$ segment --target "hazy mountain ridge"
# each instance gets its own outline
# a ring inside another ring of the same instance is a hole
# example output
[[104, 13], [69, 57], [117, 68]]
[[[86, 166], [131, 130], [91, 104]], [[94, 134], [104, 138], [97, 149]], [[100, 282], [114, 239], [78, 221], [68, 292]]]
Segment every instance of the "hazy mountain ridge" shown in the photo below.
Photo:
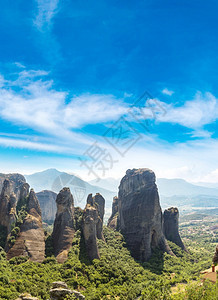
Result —
[[55, 169], [49, 169], [44, 171], [35, 173], [30, 175], [24, 175], [28, 183], [33, 187], [36, 192], [40, 192], [43, 190], [49, 190], [58, 193], [65, 186], [70, 188], [74, 198], [75, 204], [76, 205], [84, 208], [86, 201], [87, 195], [91, 193], [94, 195], [97, 193], [101, 193], [104, 197], [106, 201], [106, 208], [111, 208], [112, 199], [116, 194], [116, 192], [111, 191], [95, 185], [91, 185], [91, 184], [72, 174], [69, 174], [65, 172], [61, 172]]

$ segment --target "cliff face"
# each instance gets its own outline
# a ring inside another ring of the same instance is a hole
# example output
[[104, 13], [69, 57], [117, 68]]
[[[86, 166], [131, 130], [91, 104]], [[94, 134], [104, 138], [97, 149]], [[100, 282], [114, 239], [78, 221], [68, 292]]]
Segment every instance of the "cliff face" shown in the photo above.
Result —
[[37, 197], [39, 201], [42, 212], [42, 220], [48, 222], [52, 222], [55, 220], [56, 210], [56, 202], [57, 194], [51, 191], [47, 190], [43, 190], [43, 191], [36, 193]]
[[105, 200], [100, 194], [96, 194], [93, 198], [91, 193], [87, 199], [87, 204], [83, 213], [83, 221], [82, 223], [83, 233], [85, 241], [87, 252], [88, 255], [91, 260], [95, 259], [99, 259], [100, 257], [97, 244], [97, 238], [100, 239], [104, 240], [103, 231], [103, 222], [104, 212]]
[[178, 226], [179, 218], [179, 213], [178, 208], [171, 207], [171, 208], [166, 209], [164, 212], [164, 222], [163, 224], [164, 234], [167, 239], [173, 242], [183, 249], [183, 250], [187, 251], [187, 250], [184, 245], [179, 234], [179, 224]]
[[105, 200], [99, 193], [95, 195], [93, 199], [94, 204], [98, 212], [98, 220], [96, 226], [96, 228], [97, 238], [100, 239], [104, 240], [103, 231], [103, 221], [105, 210]]
[[67, 259], [69, 251], [71, 247], [75, 231], [74, 226], [74, 202], [73, 197], [70, 191], [70, 189], [65, 187], [60, 192], [57, 196], [56, 202], [57, 204], [57, 211], [52, 236], [54, 248], [55, 255], [59, 263], [63, 263]]
[[29, 185], [25, 182], [25, 180], [23, 176], [18, 174], [13, 174], [11, 175], [7, 177], [9, 178], [5, 178], [3, 183], [1, 182], [0, 206], [0, 225], [2, 225], [7, 228], [8, 235], [10, 233], [11, 229], [11, 225], [16, 222], [16, 207], [19, 200], [26, 197], [28, 193], [29, 189]]
[[112, 213], [108, 221], [108, 222], [107, 226], [113, 229], [114, 230], [118, 229], [117, 228], [117, 224], [118, 212], [118, 204], [119, 206], [118, 201], [119, 201], [118, 197], [114, 197], [113, 199], [112, 208]]
[[20, 226], [20, 231], [15, 241], [14, 245], [10, 247], [7, 253], [8, 260], [16, 256], [27, 256], [33, 261], [38, 262], [42, 262], [45, 257], [45, 248], [44, 231], [42, 227], [41, 211], [38, 200], [35, 193], [32, 188], [26, 200], [26, 210], [27, 214], [23, 221], [23, 222]]
[[128, 247], [135, 258], [142, 261], [148, 260], [154, 248], [158, 247], [167, 252], [173, 254], [168, 245], [163, 234], [162, 221], [162, 213], [159, 201], [159, 197], [157, 187], [155, 183], [155, 174], [150, 169], [135, 169], [131, 170], [127, 170], [126, 174], [121, 181], [119, 188], [118, 229], [120, 229], [124, 236]]
[[4, 184], [5, 179], [8, 179], [10, 182], [11, 183], [10, 192], [14, 192], [17, 198], [19, 197], [20, 188], [26, 181], [23, 175], [15, 173], [13, 174], [0, 174], [0, 190], [1, 192]]

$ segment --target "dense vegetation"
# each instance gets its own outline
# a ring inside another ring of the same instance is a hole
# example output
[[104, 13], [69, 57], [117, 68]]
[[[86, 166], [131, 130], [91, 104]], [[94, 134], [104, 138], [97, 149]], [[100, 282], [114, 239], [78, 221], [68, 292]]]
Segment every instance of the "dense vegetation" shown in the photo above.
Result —
[[[32, 262], [23, 257], [17, 257], [7, 261], [3, 249], [0, 253], [0, 299], [15, 299], [20, 293], [27, 292], [42, 299], [49, 299], [49, 289], [53, 281], [62, 280], [66, 282], [68, 286], [79, 291], [86, 296], [86, 299], [135, 299], [141, 295], [141, 299], [172, 299], [176, 300], [184, 299], [197, 300], [201, 299], [209, 300], [216, 299], [216, 285], [206, 282], [202, 285], [199, 280], [199, 272], [210, 267], [211, 263], [211, 259], [214, 251], [214, 244], [207, 241], [202, 242], [203, 244], [196, 243], [194, 234], [192, 240], [186, 239], [190, 253], [186, 253], [174, 244], [170, 243], [171, 247], [178, 257], [173, 257], [165, 253], [164, 254], [157, 250], [153, 254], [152, 258], [148, 262], [141, 264], [133, 259], [125, 245], [122, 235], [107, 228], [104, 228], [104, 233], [107, 244], [100, 240], [98, 242], [101, 256], [101, 260], [94, 260], [91, 264], [86, 255], [83, 238], [80, 231], [77, 231], [73, 242], [73, 246], [68, 259], [64, 264], [58, 264], [54, 257], [48, 257], [53, 253], [51, 248], [47, 253], [47, 257], [42, 264]], [[176, 287], [180, 283], [187, 288], [180, 291]], [[80, 222], [79, 217], [77, 222]]]

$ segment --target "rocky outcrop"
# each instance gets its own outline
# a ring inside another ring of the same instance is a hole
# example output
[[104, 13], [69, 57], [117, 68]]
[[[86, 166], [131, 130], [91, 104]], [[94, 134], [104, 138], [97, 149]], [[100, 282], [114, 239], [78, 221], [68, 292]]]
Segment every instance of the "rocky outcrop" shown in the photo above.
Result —
[[87, 204], [84, 211], [83, 216], [83, 222], [82, 226], [83, 230], [83, 234], [85, 241], [87, 253], [89, 257], [91, 260], [100, 258], [100, 256], [97, 244], [97, 232], [96, 227], [98, 220], [98, 213], [97, 209], [89, 204]]
[[[24, 198], [28, 195], [29, 189], [29, 185], [25, 182], [25, 178], [22, 175], [18, 174], [10, 174], [6, 175], [1, 173], [0, 178], [0, 186], [1, 190], [0, 199], [0, 225], [1, 225], [7, 228], [7, 233], [9, 234], [10, 233], [12, 224], [16, 222], [16, 208], [17, 204], [20, 200], [20, 199]], [[25, 190], [26, 188], [26, 192], [25, 194]]]
[[30, 193], [26, 199], [25, 206], [26, 204], [26, 212], [27, 214], [23, 220], [20, 226], [19, 231], [14, 244], [10, 245], [7, 253], [7, 258], [10, 259], [16, 256], [27, 256], [33, 261], [38, 262], [42, 262], [45, 257], [45, 248], [44, 231], [42, 227], [41, 211], [38, 200], [33, 189], [31, 189]]
[[104, 240], [103, 231], [103, 221], [105, 210], [105, 200], [102, 196], [101, 194], [97, 193], [93, 198], [93, 202], [98, 212], [98, 220], [96, 226], [96, 230], [97, 238], [100, 239]]
[[118, 201], [119, 201], [118, 197], [114, 197], [113, 199], [112, 208], [112, 213], [108, 221], [107, 226], [113, 229], [114, 230], [118, 229], [117, 228], [117, 224], [118, 212]]
[[0, 197], [0, 224], [5, 227], [7, 228], [7, 233], [9, 234], [11, 229], [11, 225], [16, 219], [16, 197], [13, 191], [12, 185], [10, 181], [11, 180], [5, 179], [3, 184], [2, 191]]
[[77, 299], [81, 300], [85, 299], [85, 295], [84, 297], [80, 292], [73, 290], [69, 289], [66, 283], [64, 282], [53, 282], [52, 284], [52, 288], [50, 291], [50, 299], [53, 300], [62, 300], [66, 299], [67, 296], [73, 296]]
[[39, 300], [39, 298], [31, 296], [31, 294], [25, 293], [24, 293], [20, 295], [19, 296], [16, 300]]
[[10, 192], [14, 192], [17, 198], [19, 197], [19, 194], [21, 186], [26, 182], [25, 177], [23, 175], [15, 173], [13, 174], [2, 174], [1, 172], [0, 177], [0, 190], [1, 192], [4, 184], [5, 179], [7, 179], [9, 180], [11, 184], [11, 188]]
[[120, 229], [125, 238], [126, 243], [133, 257], [141, 261], [147, 261], [151, 255], [153, 249], [157, 248], [157, 247], [173, 255], [173, 254], [167, 243], [163, 233], [162, 218], [162, 213], [159, 201], [159, 197], [157, 187], [155, 181], [156, 180], [154, 172], [148, 169], [133, 169], [131, 170], [127, 170], [126, 174], [122, 179], [119, 188], [119, 196], [118, 194], [119, 202], [118, 229]]
[[95, 259], [99, 259], [100, 257], [97, 244], [97, 238], [104, 240], [103, 231], [103, 222], [104, 212], [105, 200], [100, 194], [96, 194], [93, 198], [91, 193], [87, 199], [87, 204], [83, 213], [83, 223], [82, 221], [83, 234], [85, 241], [87, 252], [88, 255], [91, 260]]
[[74, 226], [74, 200], [69, 188], [64, 187], [59, 193], [56, 200], [57, 206], [57, 210], [52, 237], [55, 255], [59, 263], [63, 263], [67, 259], [69, 251], [71, 247], [75, 231]]
[[213, 262], [216, 266], [218, 263], [218, 244], [216, 247], [215, 253], [213, 258]]
[[187, 251], [187, 250], [182, 241], [179, 232], [179, 213], [178, 208], [174, 207], [170, 207], [172, 208], [169, 208], [164, 211], [163, 220], [163, 228], [164, 234], [166, 238], [167, 239], [171, 241], [177, 245], [183, 250]]
[[57, 194], [51, 191], [47, 190], [43, 190], [43, 191], [36, 193], [37, 197], [39, 201], [42, 212], [42, 220], [45, 222], [51, 223], [54, 222], [56, 213], [56, 202]]

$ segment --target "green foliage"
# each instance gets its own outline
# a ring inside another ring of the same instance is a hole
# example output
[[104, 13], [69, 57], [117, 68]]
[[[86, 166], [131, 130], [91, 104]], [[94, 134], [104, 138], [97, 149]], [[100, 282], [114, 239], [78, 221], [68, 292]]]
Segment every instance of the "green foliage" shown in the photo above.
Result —
[[0, 247], [3, 247], [4, 249], [7, 237], [7, 228], [5, 226], [1, 225], [0, 226]]
[[[186, 253], [173, 243], [169, 242], [171, 248], [178, 257], [171, 256], [156, 249], [153, 253], [151, 258], [148, 262], [140, 263], [133, 259], [125, 245], [123, 237], [120, 233], [105, 227], [104, 234], [106, 242], [99, 240], [98, 245], [101, 259], [90, 261], [87, 256], [83, 237], [80, 230], [76, 231], [73, 241], [72, 248], [69, 254], [68, 260], [62, 264], [58, 264], [53, 254], [51, 247], [51, 235], [47, 235], [46, 248], [46, 254], [47, 258], [41, 263], [33, 263], [26, 257], [16, 257], [7, 262], [4, 250], [0, 248], [0, 299], [14, 300], [20, 293], [27, 292], [40, 299], [45, 300], [49, 298], [49, 290], [53, 281], [65, 281], [70, 288], [78, 290], [85, 295], [87, 300], [110, 299], [123, 299], [132, 300], [138, 298], [148, 300], [180, 300], [184, 299], [191, 300], [209, 300], [216, 299], [216, 286], [206, 281], [201, 286], [197, 280], [201, 271], [210, 267], [215, 246], [207, 241], [203, 244], [195, 242], [195, 235], [192, 240], [185, 239], [190, 253]], [[78, 211], [75, 226], [81, 226], [80, 211]], [[172, 293], [172, 288], [176, 288], [178, 284], [182, 284], [185, 288]], [[18, 232], [15, 226], [14, 233]]]
[[15, 226], [20, 227], [23, 223], [23, 222], [27, 215], [26, 206], [27, 205], [23, 205], [19, 210], [17, 214], [18, 215], [17, 219], [16, 224]]
[[54, 251], [53, 244], [52, 236], [53, 235], [49, 234], [46, 239], [45, 242], [45, 254], [46, 258], [51, 256], [54, 255]]
[[20, 198], [18, 202], [16, 207], [17, 215], [18, 215], [21, 210], [26, 210], [27, 206], [27, 197], [23, 198]]
[[14, 265], [19, 265], [23, 263], [24, 263], [29, 260], [29, 257], [27, 256], [19, 256], [17, 257], [13, 257], [13, 258], [9, 260], [9, 264]]
[[79, 207], [75, 207], [74, 214], [74, 226], [75, 230], [77, 230], [81, 229], [82, 224], [82, 220], [83, 212], [81, 208]]

